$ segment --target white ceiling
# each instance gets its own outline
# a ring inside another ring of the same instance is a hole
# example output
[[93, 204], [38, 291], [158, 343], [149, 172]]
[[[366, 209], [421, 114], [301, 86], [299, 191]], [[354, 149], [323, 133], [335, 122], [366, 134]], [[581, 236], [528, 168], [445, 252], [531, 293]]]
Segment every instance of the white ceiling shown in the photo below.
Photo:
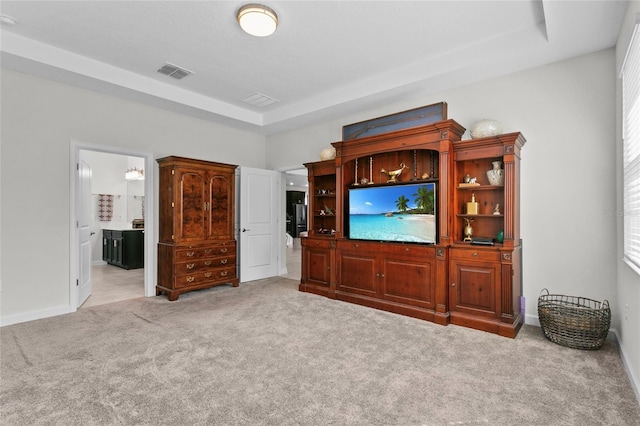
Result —
[[[270, 134], [382, 105], [417, 92], [427, 94], [614, 46], [628, 2], [609, 0], [572, 1], [544, 0], [491, 1], [263, 1], [277, 13], [281, 24], [273, 36], [264, 38], [247, 35], [237, 26], [236, 11], [247, 2], [234, 1], [0, 1], [0, 13], [13, 17], [18, 23], [13, 26], [1, 25], [2, 67], [20, 71], [265, 134]], [[189, 69], [193, 74], [179, 81], [156, 72], [167, 62]], [[261, 109], [242, 101], [257, 92], [279, 101]]]

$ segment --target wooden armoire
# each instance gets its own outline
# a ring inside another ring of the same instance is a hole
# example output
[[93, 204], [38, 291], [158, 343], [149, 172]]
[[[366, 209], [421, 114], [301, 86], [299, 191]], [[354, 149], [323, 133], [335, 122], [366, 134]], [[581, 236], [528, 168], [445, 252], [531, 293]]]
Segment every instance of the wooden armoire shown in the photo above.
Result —
[[238, 166], [213, 162], [171, 156], [158, 159], [160, 172], [159, 183], [159, 226], [157, 295], [165, 293], [171, 301], [177, 300], [181, 293], [225, 284], [239, 285], [236, 264], [236, 241], [234, 235], [235, 203], [235, 171]]

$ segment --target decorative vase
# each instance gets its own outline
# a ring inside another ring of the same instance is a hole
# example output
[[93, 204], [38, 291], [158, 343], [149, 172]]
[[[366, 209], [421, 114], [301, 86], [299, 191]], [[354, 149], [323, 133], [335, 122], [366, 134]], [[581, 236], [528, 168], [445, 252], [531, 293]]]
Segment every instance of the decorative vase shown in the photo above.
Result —
[[324, 148], [320, 153], [320, 159], [324, 161], [325, 160], [330, 160], [335, 159], [336, 155], [336, 152], [334, 147]]
[[473, 124], [470, 130], [470, 134], [472, 138], [479, 138], [498, 135], [502, 133], [502, 128], [501, 124], [497, 121], [488, 119], [483, 119]]
[[504, 181], [504, 171], [501, 167], [502, 162], [498, 161], [491, 162], [494, 168], [486, 172], [490, 185], [503, 185]]

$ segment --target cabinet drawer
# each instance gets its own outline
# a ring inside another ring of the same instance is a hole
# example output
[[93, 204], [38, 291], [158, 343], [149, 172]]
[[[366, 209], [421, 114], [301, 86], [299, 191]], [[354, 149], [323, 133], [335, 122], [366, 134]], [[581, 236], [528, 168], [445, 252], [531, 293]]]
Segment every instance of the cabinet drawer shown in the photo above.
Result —
[[175, 260], [178, 262], [186, 261], [219, 256], [226, 256], [231, 255], [235, 256], [235, 244], [224, 244], [226, 245], [221, 245], [187, 248], [182, 248], [176, 249], [175, 256]]
[[380, 243], [375, 243], [357, 240], [342, 240], [337, 243], [337, 249], [344, 251], [357, 252], [368, 253], [373, 252], [378, 253], [381, 249]]
[[486, 250], [478, 249], [472, 248], [474, 249], [451, 249], [450, 256], [452, 259], [467, 260], [490, 261], [500, 261], [500, 252], [493, 250]]
[[232, 267], [203, 271], [194, 272], [190, 274], [182, 275], [176, 275], [174, 280], [175, 288], [180, 288], [199, 285], [200, 284], [209, 282], [229, 280], [234, 279], [236, 274], [236, 269], [234, 264]]
[[235, 256], [228, 256], [224, 257], [209, 258], [199, 259], [195, 259], [191, 261], [181, 262], [176, 263], [175, 268], [175, 272], [177, 275], [194, 273], [214, 268], [219, 268], [221, 267], [235, 265]]
[[303, 245], [309, 248], [330, 248], [331, 246], [331, 242], [335, 240], [331, 239], [321, 238], [316, 239], [312, 238], [302, 238], [301, 241], [302, 245]]

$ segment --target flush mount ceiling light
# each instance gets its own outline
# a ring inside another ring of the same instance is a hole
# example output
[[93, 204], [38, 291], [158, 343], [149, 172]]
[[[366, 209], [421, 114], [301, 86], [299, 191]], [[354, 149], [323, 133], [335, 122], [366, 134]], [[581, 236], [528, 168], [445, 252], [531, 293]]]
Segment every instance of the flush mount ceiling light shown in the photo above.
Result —
[[259, 4], [249, 4], [240, 8], [237, 15], [237, 19], [242, 29], [247, 33], [254, 36], [263, 37], [273, 34], [277, 28], [278, 20], [276, 13], [269, 7]]
[[8, 15], [3, 14], [1, 15], [0, 16], [0, 23], [8, 26], [12, 26], [16, 25], [17, 21], [12, 17]]

